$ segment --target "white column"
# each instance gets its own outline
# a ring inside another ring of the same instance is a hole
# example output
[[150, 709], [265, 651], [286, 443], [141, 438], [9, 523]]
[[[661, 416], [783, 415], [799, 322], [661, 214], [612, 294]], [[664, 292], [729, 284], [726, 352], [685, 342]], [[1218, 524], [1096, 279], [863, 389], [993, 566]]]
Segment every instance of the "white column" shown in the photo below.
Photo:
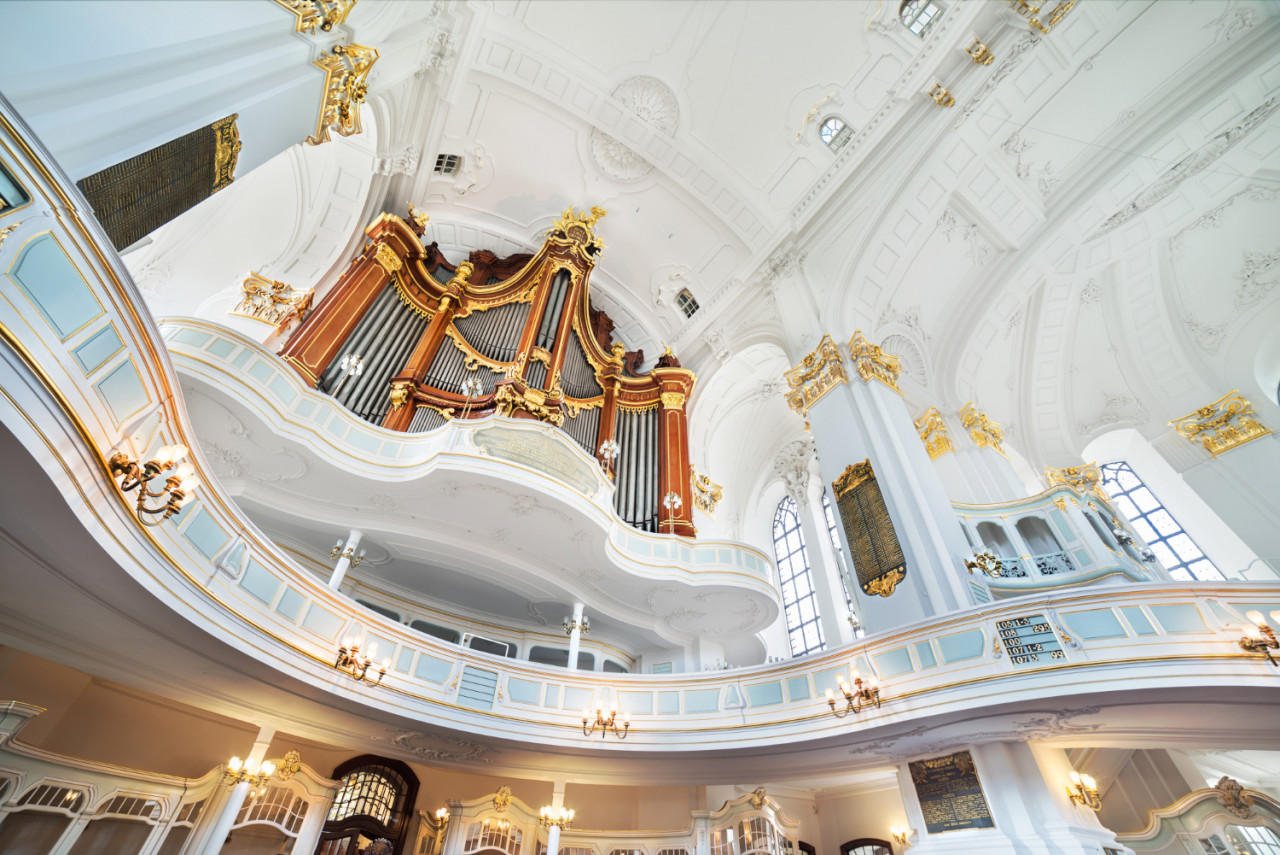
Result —
[[572, 630], [569, 636], [569, 653], [567, 666], [569, 670], [577, 670], [581, 636], [581, 625], [583, 617], [584, 604], [576, 601], [573, 605]]
[[362, 538], [362, 532], [355, 530], [351, 530], [328, 584], [331, 589], [337, 590], [342, 582], [351, 565], [351, 560], [347, 554], [353, 555]]
[[84, 813], [73, 819], [50, 851], [50, 855], [66, 855], [71, 849], [90, 821], [90, 817]]
[[[222, 809], [201, 850], [201, 855], [218, 855], [232, 827], [250, 789], [249, 782], [242, 782], [232, 786], [229, 796]], [[263, 726], [245, 763], [246, 768], [256, 768], [264, 760], [275, 731], [274, 726]]]
[[[547, 855], [558, 855], [561, 832], [561, 828], [557, 825], [552, 825], [548, 829]], [[552, 808], [564, 808], [565, 780], [556, 780], [553, 785]]]
[[331, 805], [337, 792], [330, 790], [328, 794], [310, 805], [293, 847], [290, 851], [295, 851], [302, 855], [306, 853], [313, 853], [316, 849]]

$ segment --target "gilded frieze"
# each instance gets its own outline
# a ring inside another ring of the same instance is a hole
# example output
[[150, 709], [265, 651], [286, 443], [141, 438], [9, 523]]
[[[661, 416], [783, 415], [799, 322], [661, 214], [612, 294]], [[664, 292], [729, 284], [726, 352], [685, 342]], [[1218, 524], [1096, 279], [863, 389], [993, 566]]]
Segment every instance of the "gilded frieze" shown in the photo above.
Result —
[[1218, 400], [1188, 415], [1168, 422], [1179, 434], [1193, 442], [1198, 442], [1206, 451], [1215, 456], [1273, 432], [1261, 423], [1253, 412], [1251, 404], [1238, 390], [1234, 390]]
[[332, 47], [332, 53], [323, 55], [312, 64], [325, 72], [325, 84], [315, 132], [306, 140], [308, 144], [317, 145], [329, 141], [331, 129], [340, 135], [350, 136], [362, 133], [360, 110], [368, 91], [368, 76], [379, 55], [377, 49], [354, 44], [340, 45]]

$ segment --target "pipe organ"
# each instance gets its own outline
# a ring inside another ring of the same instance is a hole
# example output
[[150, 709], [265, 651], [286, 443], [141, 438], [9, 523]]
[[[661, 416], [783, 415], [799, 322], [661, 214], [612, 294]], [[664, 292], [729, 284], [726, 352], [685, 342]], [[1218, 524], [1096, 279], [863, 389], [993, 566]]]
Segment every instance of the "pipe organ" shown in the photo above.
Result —
[[[421, 244], [427, 218], [411, 209], [409, 220], [383, 213], [366, 231], [370, 242], [305, 321], [297, 327], [279, 354], [312, 386], [326, 392], [359, 417], [397, 431], [417, 432], [435, 429], [454, 419], [500, 415], [541, 420], [562, 430], [600, 463], [615, 481], [615, 509], [624, 522], [643, 530], [693, 537], [691, 472], [687, 434], [687, 403], [697, 378], [668, 349], [648, 374], [633, 373], [639, 358], [611, 339], [612, 321], [590, 306], [589, 276], [604, 245], [593, 233], [596, 223], [606, 212], [596, 207], [586, 214], [567, 209], [555, 223], [539, 252], [503, 258], [481, 249], [454, 267], [436, 248]], [[610, 457], [601, 447], [612, 439], [618, 452]]]

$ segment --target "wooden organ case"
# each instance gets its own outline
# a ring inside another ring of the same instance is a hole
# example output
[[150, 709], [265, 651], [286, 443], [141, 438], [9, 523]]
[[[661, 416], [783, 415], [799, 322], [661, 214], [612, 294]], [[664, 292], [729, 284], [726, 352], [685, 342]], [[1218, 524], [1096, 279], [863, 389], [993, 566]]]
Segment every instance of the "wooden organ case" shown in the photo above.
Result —
[[[310, 386], [327, 392], [356, 415], [394, 431], [429, 431], [457, 418], [474, 419], [493, 414], [541, 420], [561, 429], [604, 466], [616, 483], [615, 510], [626, 523], [643, 530], [693, 537], [691, 470], [688, 447], [687, 406], [696, 378], [668, 349], [645, 376], [631, 372], [638, 358], [611, 340], [612, 321], [589, 305], [589, 276], [604, 245], [594, 234], [595, 224], [606, 212], [598, 208], [579, 214], [568, 208], [555, 223], [539, 252], [500, 258], [484, 250], [472, 252], [468, 260], [452, 266], [435, 247], [421, 244], [427, 218], [410, 208], [408, 220], [384, 213], [365, 231], [371, 241], [279, 352]], [[618, 445], [612, 461], [602, 448], [610, 439]], [[353, 373], [349, 357], [359, 357], [360, 373]]]

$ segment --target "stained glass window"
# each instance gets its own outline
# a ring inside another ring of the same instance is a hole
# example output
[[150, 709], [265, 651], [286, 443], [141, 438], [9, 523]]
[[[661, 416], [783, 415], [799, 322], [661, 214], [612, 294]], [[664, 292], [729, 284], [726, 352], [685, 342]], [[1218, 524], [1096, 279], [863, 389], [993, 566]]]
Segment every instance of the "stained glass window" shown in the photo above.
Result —
[[1177, 579], [1184, 580], [1218, 581], [1226, 578], [1124, 460], [1102, 465], [1102, 488], [1111, 498], [1116, 509], [1127, 517], [1135, 530], [1149, 546], [1163, 566]]
[[774, 546], [792, 655], [797, 656], [824, 649], [825, 645], [813, 584], [810, 564], [795, 501], [788, 496], [779, 504], [773, 523]]

